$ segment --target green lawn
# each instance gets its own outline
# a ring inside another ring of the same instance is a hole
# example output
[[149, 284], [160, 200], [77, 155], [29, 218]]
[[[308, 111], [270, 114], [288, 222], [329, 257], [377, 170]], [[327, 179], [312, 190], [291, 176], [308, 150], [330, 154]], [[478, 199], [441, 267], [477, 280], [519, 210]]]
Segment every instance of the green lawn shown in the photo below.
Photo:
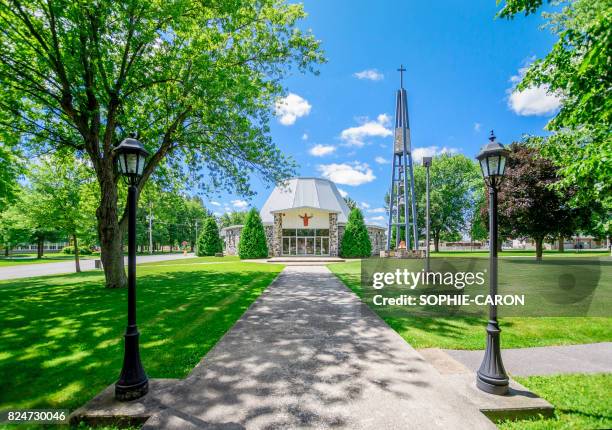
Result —
[[[74, 261], [74, 255], [70, 255], [57, 253], [55, 254], [49, 254], [40, 259], [37, 259], [35, 254], [14, 255], [9, 257], [0, 257], [0, 267], [15, 266], [19, 265], [52, 263], [66, 261]], [[85, 260], [85, 259], [98, 258], [91, 255], [81, 256], [80, 259]]]
[[[612, 318], [582, 317], [507, 317], [500, 320], [502, 331], [502, 347], [507, 348], [515, 348], [552, 345], [575, 344], [608, 341], [612, 341]], [[416, 317], [392, 317], [384, 315], [383, 319], [408, 342], [415, 348], [429, 348], [433, 347], [451, 349], [484, 349], [486, 320], [482, 318], [458, 317], [438, 318]], [[327, 265], [344, 283], [358, 295], [362, 295], [360, 283], [360, 261], [343, 262]]]
[[556, 407], [554, 417], [525, 420], [507, 421], [497, 424], [503, 430], [538, 430], [561, 429], [607, 429], [612, 428], [612, 374], [576, 374], [572, 375], [563, 375], [520, 377], [514, 378], [532, 391], [547, 400]]
[[[0, 395], [0, 410], [8, 408], [67, 408], [74, 410], [117, 379], [121, 368], [124, 332], [126, 321], [126, 290], [108, 290], [103, 287], [103, 275], [98, 272], [86, 272], [79, 274], [42, 277], [0, 282], [0, 325], [0, 380], [4, 382]], [[183, 378], [197, 364], [279, 273], [283, 266], [240, 262], [233, 258], [218, 258], [213, 257], [142, 264], [138, 269], [138, 323], [141, 334], [141, 354], [146, 371], [151, 378]]]
[[[550, 257], [559, 258], [594, 257], [605, 257], [610, 255], [610, 253], [606, 251], [593, 250], [566, 250], [565, 252], [561, 253], [555, 250], [543, 250], [543, 259]], [[478, 257], [487, 258], [490, 251], [486, 250], [480, 251], [449, 251], [431, 252], [431, 258], [444, 257], [466, 257], [464, 258]], [[498, 255], [500, 258], [509, 257], [535, 257], [535, 251], [531, 250], [504, 250], [503, 252], [499, 252]]]

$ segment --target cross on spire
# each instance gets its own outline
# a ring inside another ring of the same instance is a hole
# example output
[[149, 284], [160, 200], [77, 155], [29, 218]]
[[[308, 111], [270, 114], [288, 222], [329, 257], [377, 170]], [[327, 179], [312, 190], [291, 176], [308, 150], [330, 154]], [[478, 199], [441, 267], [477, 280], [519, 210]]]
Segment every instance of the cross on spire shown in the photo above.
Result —
[[403, 72], [407, 71], [406, 70], [403, 66], [403, 64], [401, 64], [399, 69], [396, 70], [400, 72], [400, 87], [403, 88]]

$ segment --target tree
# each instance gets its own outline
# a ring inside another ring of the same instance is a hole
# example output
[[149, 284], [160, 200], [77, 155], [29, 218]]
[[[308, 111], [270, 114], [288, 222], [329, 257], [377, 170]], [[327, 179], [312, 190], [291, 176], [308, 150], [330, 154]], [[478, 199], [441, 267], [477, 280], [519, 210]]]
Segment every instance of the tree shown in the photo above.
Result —
[[23, 171], [23, 166], [21, 158], [12, 148], [0, 141], [0, 213], [4, 211], [9, 205], [15, 201], [18, 189], [18, 185], [17, 180]]
[[203, 230], [198, 240], [197, 253], [198, 256], [213, 256], [217, 253], [223, 252], [223, 247], [221, 239], [219, 235], [219, 230], [214, 217], [208, 217], [205, 222]]
[[28, 242], [30, 239], [30, 231], [24, 224], [22, 215], [15, 204], [4, 211], [0, 213], [0, 242], [4, 248], [4, 255], [8, 257], [12, 248], [19, 244]]
[[349, 216], [342, 239], [340, 247], [340, 256], [347, 258], [361, 258], [370, 257], [372, 252], [372, 248], [367, 228], [365, 225], [362, 213], [360, 209], [355, 207], [350, 211]]
[[260, 216], [257, 210], [253, 208], [248, 212], [243, 229], [241, 231], [238, 249], [239, 257], [242, 259], [250, 259], [263, 258], [267, 257], [269, 252], [267, 246], [265, 232]]
[[137, 188], [141, 191], [158, 166], [163, 166], [163, 174], [193, 180], [205, 190], [223, 188], [244, 195], [252, 195], [248, 178], [253, 173], [276, 183], [293, 173], [294, 165], [271, 141], [268, 126], [271, 109], [283, 91], [281, 81], [294, 63], [302, 71], [314, 71], [312, 65], [324, 61], [317, 39], [296, 27], [305, 14], [300, 4], [286, 4], [280, 0], [195, 2], [188, 0], [166, 2], [101, 0], [96, 2], [50, 2], [8, 0], [0, 4], [0, 17], [6, 30], [0, 33], [0, 105], [11, 117], [0, 117], [1, 124], [22, 134], [23, 142], [31, 148], [46, 151], [69, 148], [90, 161], [100, 187], [100, 198], [96, 214], [107, 288], [126, 285], [122, 252], [123, 232], [127, 226], [126, 209], [119, 209], [118, 177], [114, 149], [130, 131], [137, 131], [150, 154]]
[[[443, 154], [434, 157], [430, 168], [430, 235], [434, 242], [434, 251], [439, 253], [439, 243], [441, 239], [453, 239], [469, 228], [468, 223], [474, 216], [473, 211], [476, 204], [477, 190], [482, 187], [483, 181], [476, 163], [465, 156], [460, 154]], [[415, 185], [418, 202], [418, 225], [424, 226], [426, 201], [425, 188], [425, 169], [420, 165], [415, 170]]]
[[537, 150], [526, 145], [515, 143], [509, 146], [510, 153], [506, 163], [506, 172], [498, 196], [499, 200], [499, 224], [510, 231], [514, 237], [530, 237], [534, 239], [536, 246], [536, 257], [539, 261], [542, 257], [543, 242], [546, 237], [557, 237], [561, 235], [567, 236], [574, 231], [576, 215], [569, 205], [570, 196], [561, 193], [550, 186], [558, 180], [557, 169], [551, 161], [540, 156]]
[[220, 224], [221, 228], [223, 228], [235, 225], [243, 225], [245, 224], [248, 213], [247, 211], [234, 211], [228, 212], [223, 213], [220, 217]]
[[[547, 129], [553, 132], [550, 136], [532, 139], [532, 143], [537, 144], [543, 156], [550, 158], [558, 170], [559, 179], [551, 185], [562, 191], [573, 190], [571, 204], [576, 207], [588, 205], [595, 201], [601, 205], [603, 211], [593, 220], [602, 222], [598, 229], [608, 235], [612, 232], [612, 165], [612, 140], [610, 133], [612, 114], [612, 50], [612, 15], [609, 0], [576, 0], [563, 2], [565, 6], [552, 13], [542, 14], [548, 21], [547, 26], [558, 38], [552, 49], [544, 58], [536, 60], [529, 68], [517, 88], [518, 92], [530, 87], [542, 87], [561, 98], [561, 107], [558, 113], [547, 125]], [[507, 0], [498, 15], [511, 19], [518, 13], [532, 14], [543, 4], [543, 0]]]
[[358, 207], [358, 205], [356, 201], [350, 197], [348, 196], [347, 196], [343, 198], [348, 207], [352, 210], [353, 209]]
[[31, 169], [28, 176], [31, 186], [30, 191], [26, 198], [28, 207], [24, 212], [24, 217], [31, 220], [31, 225], [42, 231], [52, 230], [59, 234], [63, 233], [72, 240], [74, 248], [75, 264], [75, 271], [80, 273], [79, 249], [80, 245], [79, 238], [84, 236], [93, 227], [91, 223], [95, 216], [94, 207], [85, 205], [89, 194], [90, 200], [92, 190], [86, 188], [87, 184], [96, 182], [93, 173], [89, 167], [68, 154], [56, 154], [55, 156], [42, 158], [38, 164]]

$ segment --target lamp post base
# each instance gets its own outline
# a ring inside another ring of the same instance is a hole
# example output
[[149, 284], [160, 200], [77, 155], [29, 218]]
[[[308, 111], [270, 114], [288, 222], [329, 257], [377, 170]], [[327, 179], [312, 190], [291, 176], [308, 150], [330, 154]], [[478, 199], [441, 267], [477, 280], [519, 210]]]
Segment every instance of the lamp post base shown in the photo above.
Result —
[[135, 400], [147, 394], [149, 386], [148, 379], [135, 385], [126, 386], [115, 384], [115, 398], [120, 401], [128, 401]]
[[487, 343], [484, 358], [479, 370], [477, 372], [477, 387], [483, 391], [491, 394], [500, 395], [504, 395], [508, 393], [509, 387], [509, 379], [502, 362], [500, 343], [500, 329], [497, 320], [493, 319], [488, 322], [487, 329]]
[[509, 389], [509, 384], [508, 380], [500, 380], [492, 381], [488, 377], [488, 382], [484, 380], [482, 375], [477, 371], [477, 387], [481, 390], [488, 393], [496, 395], [504, 395], [508, 393]]

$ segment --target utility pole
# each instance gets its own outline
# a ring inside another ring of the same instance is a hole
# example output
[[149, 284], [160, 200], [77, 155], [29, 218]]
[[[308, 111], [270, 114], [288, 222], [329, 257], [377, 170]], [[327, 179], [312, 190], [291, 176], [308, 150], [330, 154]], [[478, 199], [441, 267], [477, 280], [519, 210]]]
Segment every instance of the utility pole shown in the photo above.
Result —
[[426, 169], [426, 239], [425, 243], [426, 263], [426, 272], [429, 272], [430, 268], [430, 168], [432, 161], [432, 157], [423, 157], [422, 162]]

